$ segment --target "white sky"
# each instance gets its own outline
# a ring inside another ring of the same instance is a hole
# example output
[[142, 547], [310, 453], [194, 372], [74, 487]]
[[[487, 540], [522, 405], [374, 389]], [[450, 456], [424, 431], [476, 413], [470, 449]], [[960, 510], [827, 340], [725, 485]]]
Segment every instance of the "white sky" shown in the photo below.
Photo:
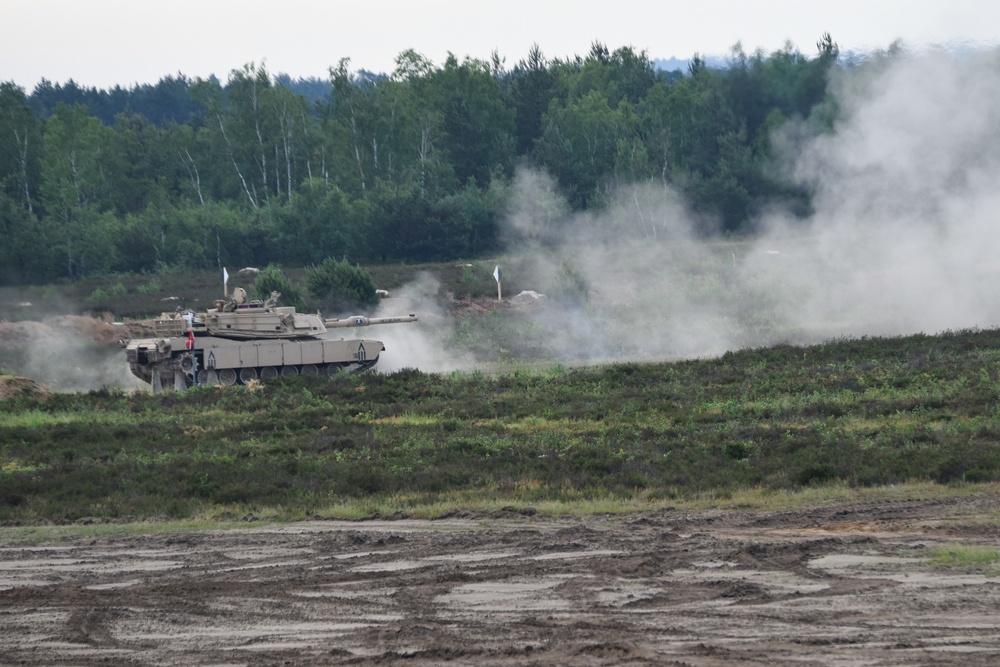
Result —
[[351, 58], [350, 68], [391, 73], [396, 55], [411, 47], [440, 66], [448, 52], [485, 59], [496, 49], [510, 67], [525, 57], [534, 42], [548, 59], [586, 54], [596, 39], [611, 49], [629, 45], [655, 58], [725, 55], [738, 40], [749, 54], [759, 47], [770, 53], [789, 40], [805, 55], [814, 56], [816, 41], [827, 31], [844, 51], [884, 48], [899, 38], [912, 47], [957, 42], [990, 45], [1000, 42], [1000, 0], [547, 0], [511, 0], [485, 3], [474, 0], [181, 0], [154, 3], [147, 0], [0, 0], [0, 82], [12, 81], [30, 93], [40, 78], [102, 88], [156, 82], [163, 76], [181, 73], [193, 78], [216, 75], [225, 82], [230, 71], [251, 62], [264, 63], [271, 74], [325, 78], [342, 56]]

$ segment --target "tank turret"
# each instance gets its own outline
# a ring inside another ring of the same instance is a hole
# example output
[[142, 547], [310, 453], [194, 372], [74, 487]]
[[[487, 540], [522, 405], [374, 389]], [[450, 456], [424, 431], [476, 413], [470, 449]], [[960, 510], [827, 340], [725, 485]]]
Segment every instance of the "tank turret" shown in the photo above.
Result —
[[155, 338], [122, 341], [131, 372], [152, 386], [153, 391], [182, 390], [195, 384], [232, 385], [284, 375], [334, 374], [343, 371], [359, 372], [373, 368], [385, 346], [380, 340], [335, 338], [328, 337], [328, 330], [418, 321], [415, 315], [380, 318], [357, 316], [341, 319], [325, 319], [319, 314], [298, 313], [295, 308], [278, 306], [279, 293], [273, 292], [266, 301], [247, 301], [245, 289], [236, 288], [228, 299], [215, 300], [215, 308], [202, 312], [183, 310], [163, 314], [154, 321]]

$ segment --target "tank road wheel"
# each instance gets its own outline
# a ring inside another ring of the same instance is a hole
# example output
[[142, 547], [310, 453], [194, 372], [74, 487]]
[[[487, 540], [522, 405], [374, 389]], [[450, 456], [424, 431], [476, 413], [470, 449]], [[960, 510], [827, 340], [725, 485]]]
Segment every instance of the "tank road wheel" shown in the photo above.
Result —
[[204, 369], [198, 372], [198, 383], [201, 385], [206, 385], [215, 386], [220, 384], [220, 380], [219, 373], [214, 369]]
[[267, 379], [272, 379], [278, 377], [278, 370], [274, 367], [264, 367], [260, 369], [260, 377], [262, 380]]
[[237, 378], [236, 370], [229, 368], [219, 370], [219, 377], [221, 384], [228, 386], [232, 386], [236, 384]]
[[280, 371], [281, 376], [295, 376], [299, 374], [296, 366], [283, 366]]
[[345, 370], [344, 366], [334, 363], [325, 366], [325, 372], [328, 377], [333, 378], [337, 377], [341, 371]]
[[314, 376], [318, 375], [319, 371], [316, 365], [310, 364], [306, 364], [301, 367], [301, 375], [310, 376]]
[[256, 368], [247, 367], [240, 370], [239, 375], [240, 381], [245, 384], [253, 380], [257, 379], [258, 375]]

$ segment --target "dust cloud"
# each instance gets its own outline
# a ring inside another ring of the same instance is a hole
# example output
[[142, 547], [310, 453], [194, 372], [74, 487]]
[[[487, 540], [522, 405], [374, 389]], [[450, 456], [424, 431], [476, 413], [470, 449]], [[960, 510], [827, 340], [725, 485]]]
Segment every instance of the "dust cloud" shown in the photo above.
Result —
[[881, 56], [838, 72], [828, 87], [842, 114], [831, 131], [805, 119], [788, 124], [775, 139], [782, 176], [813, 192], [813, 212], [805, 220], [779, 210], [765, 212], [754, 223], [761, 232], [751, 239], [709, 241], [692, 232], [713, 222], [695, 217], [675, 191], [659, 183], [618, 189], [602, 214], [569, 214], [549, 175], [525, 169], [518, 174], [506, 232], [520, 242], [507, 248], [508, 257], [531, 257], [521, 262], [518, 282], [540, 292], [556, 292], [536, 320], [552, 339], [552, 347], [566, 361], [648, 360], [713, 355], [729, 350], [787, 342], [806, 344], [843, 336], [889, 335], [996, 326], [1000, 321], [1000, 299], [995, 292], [1000, 273], [1000, 56], [995, 52], [958, 56], [937, 52], [918, 55]]
[[108, 321], [86, 316], [63, 315], [46, 317], [40, 320], [25, 320], [14, 322], [0, 322], [0, 367], [6, 372], [30, 378], [55, 391], [85, 391], [104, 388], [116, 388], [131, 390], [147, 387], [131, 374], [117, 339], [129, 337], [128, 331]]
[[[377, 369], [384, 373], [396, 371], [405, 368], [415, 368], [430, 372], [447, 372], [475, 368], [476, 362], [471, 354], [454, 343], [448, 313], [443, 309], [436, 297], [439, 290], [439, 281], [430, 273], [422, 273], [417, 280], [396, 291], [388, 298], [382, 299], [373, 317], [392, 317], [416, 313], [418, 322], [379, 326], [375, 337], [383, 342], [386, 350], [380, 358]], [[366, 337], [366, 329], [357, 330], [357, 337]]]

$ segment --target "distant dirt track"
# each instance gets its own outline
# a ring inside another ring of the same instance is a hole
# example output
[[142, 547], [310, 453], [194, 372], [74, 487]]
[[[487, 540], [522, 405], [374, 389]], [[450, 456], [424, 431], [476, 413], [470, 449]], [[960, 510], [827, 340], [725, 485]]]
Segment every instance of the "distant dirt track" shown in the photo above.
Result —
[[927, 562], [931, 546], [958, 543], [1000, 547], [1000, 495], [981, 495], [970, 499], [873, 503], [777, 512], [738, 510], [672, 511], [621, 517], [554, 519], [537, 516], [455, 517], [434, 521], [320, 521], [222, 531], [151, 534], [112, 539], [77, 538], [49, 546], [17, 546], [0, 530], [0, 655], [2, 664], [311, 665], [365, 664], [560, 665], [861, 665], [1000, 665], [1000, 580], [969, 570], [942, 569]]

